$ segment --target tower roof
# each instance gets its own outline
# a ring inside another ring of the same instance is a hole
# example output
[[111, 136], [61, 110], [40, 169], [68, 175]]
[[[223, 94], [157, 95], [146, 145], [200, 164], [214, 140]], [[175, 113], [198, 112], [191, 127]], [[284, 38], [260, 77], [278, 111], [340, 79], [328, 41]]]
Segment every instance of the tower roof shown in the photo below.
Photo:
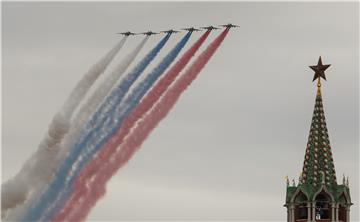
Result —
[[323, 65], [320, 57], [317, 65], [309, 67], [315, 71], [314, 81], [316, 78], [318, 81], [317, 87], [317, 91], [314, 110], [307, 145], [302, 173], [301, 177], [301, 183], [311, 185], [314, 189], [322, 184], [329, 186], [337, 185], [335, 169], [332, 154], [329, 138], [328, 131], [326, 125], [322, 96], [321, 91], [321, 86], [320, 77], [325, 79], [325, 75], [323, 71], [331, 65]]

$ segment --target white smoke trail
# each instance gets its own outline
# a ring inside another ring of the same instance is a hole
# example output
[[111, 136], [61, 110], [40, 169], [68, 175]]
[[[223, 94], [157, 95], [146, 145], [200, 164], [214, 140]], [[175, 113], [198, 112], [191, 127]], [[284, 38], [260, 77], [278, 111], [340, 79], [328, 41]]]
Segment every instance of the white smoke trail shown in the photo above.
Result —
[[59, 112], [54, 117], [44, 138], [41, 142], [37, 150], [25, 163], [19, 172], [11, 179], [2, 184], [1, 195], [1, 204], [2, 218], [7, 217], [6, 215], [10, 213], [10, 209], [15, 208], [26, 200], [34, 188], [50, 180], [55, 169], [54, 161], [60, 148], [59, 144], [64, 136], [69, 131], [71, 118], [76, 108], [79, 104], [95, 81], [100, 76], [122, 47], [128, 38], [126, 36], [99, 61], [89, 69], [89, 70], [77, 84]]
[[[38, 198], [45, 187], [51, 179], [53, 175], [59, 164], [66, 155], [71, 145], [77, 137], [81, 132], [83, 126], [90, 116], [96, 109], [105, 97], [110, 91], [116, 82], [126, 70], [131, 63], [136, 57], [140, 51], [147, 41], [149, 37], [145, 37], [135, 49], [130, 53], [121, 61], [107, 78], [100, 84], [86, 101], [80, 108], [72, 119], [71, 123], [70, 128], [61, 143], [62, 144], [56, 144], [61, 147], [57, 155], [56, 159], [52, 158], [51, 169], [51, 177], [38, 181], [39, 182], [27, 200], [26, 203], [20, 206], [9, 212], [5, 219], [8, 220], [17, 220], [21, 219], [29, 205]], [[44, 157], [45, 161], [49, 158], [45, 158]]]
[[89, 119], [90, 115], [94, 113], [96, 109], [111, 90], [117, 81], [122, 75], [134, 60], [149, 38], [149, 36], [146, 36], [133, 51], [128, 54], [117, 66], [109, 76], [103, 81], [101, 85], [97, 87], [95, 91], [82, 107], [81, 105], [79, 110], [76, 114], [73, 120], [70, 131], [65, 137], [63, 141], [62, 146], [63, 147], [60, 151], [56, 162], [59, 163], [64, 159], [68, 151], [72, 144], [82, 131], [82, 129], [85, 124]]
[[106, 68], [113, 59], [120, 49], [121, 49], [128, 37], [129, 36], [125, 36], [116, 46], [97, 63], [91, 68], [77, 84], [74, 89], [71, 93], [68, 99], [63, 106], [63, 113], [67, 120], [71, 118], [73, 113], [81, 100], [83, 99], [87, 92], [99, 76], [101, 74], [105, 71]]

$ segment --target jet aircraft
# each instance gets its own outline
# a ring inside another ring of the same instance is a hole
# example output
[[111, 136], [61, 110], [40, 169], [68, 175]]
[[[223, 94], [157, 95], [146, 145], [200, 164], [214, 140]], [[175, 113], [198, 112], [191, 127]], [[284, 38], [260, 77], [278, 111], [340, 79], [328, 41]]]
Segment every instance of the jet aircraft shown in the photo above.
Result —
[[149, 32], [140, 33], [138, 34], [142, 34], [150, 36], [153, 35], [160, 34], [158, 33], [153, 32], [151, 31], [147, 31]]
[[202, 29], [212, 30], [215, 29], [220, 29], [213, 26], [208, 26], [206, 27], [199, 27]]
[[200, 29], [197, 29], [193, 27], [189, 27], [191, 28], [184, 28], [181, 30], [186, 30], [190, 32], [196, 31], [200, 31]]
[[240, 26], [229, 23], [225, 25], [221, 25], [219, 26], [230, 28], [240, 27]]
[[125, 36], [136, 35], [138, 34], [128, 31], [126, 32], [117, 33], [115, 34], [120, 34]]
[[172, 29], [169, 30], [163, 31], [160, 32], [163, 33], [167, 33], [169, 34], [176, 33], [180, 32]]

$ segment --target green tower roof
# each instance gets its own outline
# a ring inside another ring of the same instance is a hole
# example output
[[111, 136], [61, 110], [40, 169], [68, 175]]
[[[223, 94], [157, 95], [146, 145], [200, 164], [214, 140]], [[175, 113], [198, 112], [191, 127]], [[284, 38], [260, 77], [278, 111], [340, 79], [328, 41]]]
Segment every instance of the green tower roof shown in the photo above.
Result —
[[324, 178], [326, 186], [336, 185], [336, 175], [335, 170], [327, 128], [326, 123], [320, 86], [319, 85], [317, 92], [312, 120], [308, 140], [303, 168], [302, 173], [302, 183], [306, 183], [312, 185], [314, 188], [319, 186]]

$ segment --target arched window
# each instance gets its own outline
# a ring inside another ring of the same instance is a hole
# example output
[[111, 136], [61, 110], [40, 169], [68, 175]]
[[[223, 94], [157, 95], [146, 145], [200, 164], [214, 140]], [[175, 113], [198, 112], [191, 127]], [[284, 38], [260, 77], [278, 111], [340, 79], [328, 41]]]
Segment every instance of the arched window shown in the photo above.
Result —
[[297, 221], [302, 220], [306, 220], [308, 217], [308, 211], [307, 207], [308, 200], [306, 196], [303, 192], [299, 192], [295, 198], [294, 203], [295, 201], [295, 220]]
[[331, 219], [331, 198], [328, 194], [323, 191], [317, 195], [315, 199], [315, 219]]
[[341, 222], [345, 222], [347, 218], [345, 217], [347, 216], [346, 213], [346, 205], [348, 202], [346, 197], [344, 193], [340, 196], [339, 201], [339, 221]]

